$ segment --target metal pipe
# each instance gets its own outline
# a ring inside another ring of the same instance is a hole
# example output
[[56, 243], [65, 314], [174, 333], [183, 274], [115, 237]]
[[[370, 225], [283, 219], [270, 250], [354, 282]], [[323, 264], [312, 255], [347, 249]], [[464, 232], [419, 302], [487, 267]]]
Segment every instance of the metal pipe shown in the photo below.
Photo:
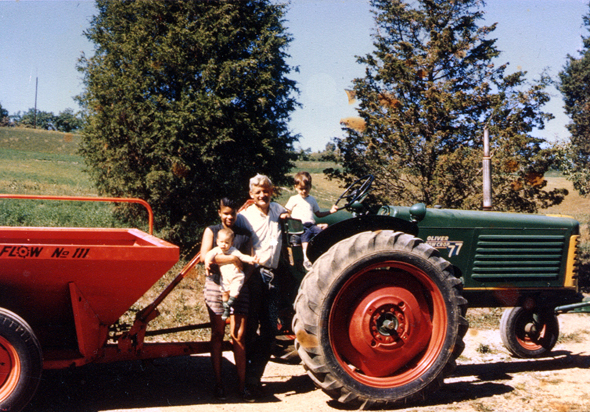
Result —
[[35, 99], [34, 118], [34, 129], [38, 128], [37, 127], [37, 100], [38, 82], [38, 77], [36, 77], [36, 84], [35, 95]]
[[555, 314], [556, 313], [563, 312], [568, 312], [575, 309], [581, 308], [590, 307], [590, 301], [583, 301], [583, 302], [572, 304], [559, 306], [554, 309]]
[[489, 133], [488, 129], [484, 127], [483, 146], [484, 150], [483, 159], [483, 210], [486, 211], [492, 210], [491, 180], [491, 161], [490, 154]]

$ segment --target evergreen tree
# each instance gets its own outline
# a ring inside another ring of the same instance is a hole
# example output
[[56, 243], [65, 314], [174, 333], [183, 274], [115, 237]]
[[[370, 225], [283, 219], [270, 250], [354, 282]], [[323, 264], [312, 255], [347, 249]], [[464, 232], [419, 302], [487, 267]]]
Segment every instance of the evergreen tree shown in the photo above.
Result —
[[162, 237], [185, 245], [198, 239], [200, 229], [217, 219], [218, 199], [223, 196], [247, 198], [249, 178], [259, 172], [269, 175], [276, 183], [283, 183], [290, 166], [295, 138], [286, 127], [289, 114], [297, 104], [294, 99], [295, 83], [286, 77], [291, 69], [286, 63], [286, 48], [291, 40], [283, 25], [284, 8], [265, 0], [239, 1], [119, 1], [97, 0], [98, 14], [92, 19], [90, 28], [85, 34], [95, 45], [94, 57], [81, 56], [79, 69], [84, 75], [85, 92], [78, 97], [86, 116], [81, 150], [92, 177], [102, 195], [141, 197], [152, 205]]
[[549, 99], [545, 89], [550, 80], [544, 75], [531, 85], [526, 82], [524, 71], [506, 75], [506, 65], [496, 67], [492, 61], [499, 55], [494, 40], [487, 38], [496, 26], [477, 26], [483, 15], [483, 2], [478, 0], [419, 0], [408, 2], [397, 0], [372, 0], [377, 28], [373, 34], [375, 51], [357, 60], [367, 68], [365, 77], [354, 80], [353, 94], [359, 102], [359, 114], [363, 121], [361, 126], [349, 127], [345, 138], [337, 140], [345, 173], [332, 172], [337, 176], [349, 180], [371, 173], [378, 178], [375, 193], [380, 201], [396, 204], [411, 204], [417, 202], [453, 208], [480, 209], [482, 204], [481, 181], [482, 140], [484, 125], [489, 129], [492, 142], [493, 188], [494, 209], [535, 212], [538, 208], [562, 201], [564, 190], [543, 191], [546, 181], [542, 178], [554, 158], [551, 151], [542, 149], [543, 140], [529, 135], [534, 128], [541, 128], [553, 116], [539, 110]]
[[[566, 145], [567, 155], [563, 164], [566, 175], [573, 182], [574, 188], [587, 197], [590, 193], [590, 37], [582, 37], [583, 47], [578, 58], [568, 54], [566, 65], [559, 75], [560, 79], [559, 88], [564, 98], [565, 110], [572, 121], [566, 126], [571, 135], [569, 145]], [[590, 31], [590, 13], [583, 17], [584, 26]]]

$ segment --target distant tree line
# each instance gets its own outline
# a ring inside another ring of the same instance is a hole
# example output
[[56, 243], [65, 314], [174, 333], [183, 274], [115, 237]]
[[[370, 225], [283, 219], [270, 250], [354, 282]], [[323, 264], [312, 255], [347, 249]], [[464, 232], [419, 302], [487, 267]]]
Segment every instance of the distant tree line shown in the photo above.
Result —
[[301, 148], [294, 151], [294, 155], [298, 161], [313, 161], [338, 162], [338, 149], [334, 143], [331, 142], [326, 144], [324, 150], [319, 150], [315, 152], [310, 148], [305, 149]]
[[81, 129], [83, 123], [80, 114], [75, 112], [70, 108], [65, 109], [57, 115], [51, 112], [37, 110], [35, 115], [35, 109], [31, 108], [27, 111], [23, 113], [19, 112], [11, 116], [8, 111], [0, 105], [0, 127], [18, 126], [48, 130], [53, 130], [63, 132], [74, 132]]

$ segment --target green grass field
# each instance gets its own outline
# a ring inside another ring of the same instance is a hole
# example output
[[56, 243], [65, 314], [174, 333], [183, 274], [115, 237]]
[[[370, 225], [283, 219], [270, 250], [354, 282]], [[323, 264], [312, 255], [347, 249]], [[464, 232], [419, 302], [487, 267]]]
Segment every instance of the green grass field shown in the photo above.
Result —
[[[0, 128], [0, 193], [11, 194], [66, 196], [96, 196], [97, 192], [84, 171], [84, 161], [77, 153], [80, 137], [69, 133], [52, 132], [20, 128]], [[112, 205], [100, 203], [48, 201], [14, 200], [3, 199], [0, 204], [0, 225], [19, 226], [100, 227], [109, 227], [120, 226], [112, 214]]]

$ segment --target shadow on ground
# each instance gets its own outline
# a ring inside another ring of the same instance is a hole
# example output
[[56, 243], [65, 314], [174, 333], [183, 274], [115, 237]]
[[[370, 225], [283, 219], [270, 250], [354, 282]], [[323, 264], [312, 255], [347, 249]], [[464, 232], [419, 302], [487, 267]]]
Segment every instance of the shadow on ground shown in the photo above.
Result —
[[[92, 364], [81, 367], [64, 370], [44, 370], [39, 387], [31, 402], [23, 412], [93, 412], [102, 410], [121, 409], [149, 408], [217, 403], [242, 403], [241, 398], [237, 394], [237, 379], [234, 365], [224, 358], [223, 370], [227, 395], [227, 400], [217, 401], [212, 394], [213, 380], [209, 356], [193, 356], [153, 360], [149, 362], [135, 361], [96, 365]], [[314, 385], [304, 374], [302, 367], [300, 376], [295, 376], [283, 382], [270, 382], [267, 392], [272, 395], [296, 391], [301, 394], [315, 389]], [[280, 402], [277, 397], [271, 395], [264, 399], [265, 402]]]
[[[466, 363], [458, 365], [453, 375], [445, 381], [445, 385], [439, 390], [430, 394], [424, 401], [403, 404], [384, 409], [393, 410], [411, 407], [420, 407], [444, 405], [476, 400], [506, 394], [514, 390], [510, 383], [512, 379], [512, 374], [536, 372], [545, 372], [578, 368], [590, 368], [590, 355], [573, 354], [567, 351], [555, 351], [550, 358], [505, 361], [490, 363], [486, 362], [478, 363]], [[333, 401], [329, 401], [330, 406], [336, 409], [345, 410], [350, 409]]]
[[[151, 408], [173, 406], [200, 405], [214, 403], [242, 403], [237, 394], [237, 381], [233, 364], [225, 360], [223, 366], [228, 399], [220, 402], [213, 397], [211, 389], [213, 385], [210, 362], [208, 356], [193, 356], [155, 360], [146, 364], [139, 361], [87, 366], [65, 370], [52, 370], [44, 371], [38, 391], [24, 412], [93, 412], [101, 410]], [[514, 389], [510, 384], [511, 374], [541, 371], [549, 371], [590, 367], [590, 356], [561, 351], [546, 359], [505, 361], [493, 363], [473, 363], [459, 364], [454, 374], [443, 388], [430, 396], [423, 402], [399, 407], [430, 406], [480, 399], [508, 393]], [[269, 395], [262, 402], [281, 402], [275, 395], [294, 393], [308, 393], [316, 388], [300, 367], [300, 372], [285, 380], [268, 382], [265, 389]], [[348, 406], [329, 401], [327, 405], [338, 410], [350, 410]]]

